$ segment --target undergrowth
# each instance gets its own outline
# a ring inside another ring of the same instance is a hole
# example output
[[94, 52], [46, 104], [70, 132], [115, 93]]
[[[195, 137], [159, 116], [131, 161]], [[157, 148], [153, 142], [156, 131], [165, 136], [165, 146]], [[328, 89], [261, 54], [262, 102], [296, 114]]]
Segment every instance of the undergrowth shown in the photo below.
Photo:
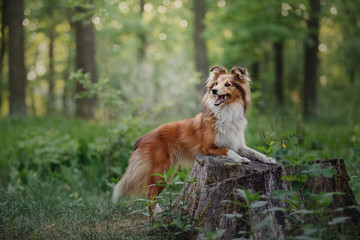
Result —
[[[55, 118], [36, 118], [21, 120], [0, 119], [0, 235], [2, 239], [33, 239], [85, 238], [106, 239], [110, 238], [127, 239], [158, 239], [186, 237], [188, 233], [197, 230], [210, 239], [221, 234], [213, 230], [195, 229], [194, 221], [172, 213], [172, 203], [179, 193], [185, 180], [183, 173], [176, 175], [169, 189], [159, 196], [159, 202], [165, 211], [161, 217], [153, 220], [151, 227], [147, 216], [133, 213], [137, 211], [145, 213], [145, 204], [131, 199], [122, 199], [119, 205], [110, 204], [111, 189], [125, 171], [134, 140], [149, 131], [154, 125], [149, 126], [145, 118], [127, 116], [113, 123], [105, 124], [74, 119]], [[307, 161], [322, 158], [344, 158], [350, 178], [350, 185], [357, 200], [360, 201], [360, 171], [358, 167], [360, 160], [360, 125], [329, 122], [325, 121], [311, 122], [277, 118], [271, 119], [250, 112], [248, 129], [246, 134], [247, 144], [251, 147], [282, 160], [283, 164], [301, 167], [313, 171]], [[308, 209], [312, 213], [297, 212], [293, 209], [294, 214], [316, 215], [319, 207], [313, 206]], [[303, 222], [302, 233], [314, 231], [307, 222]], [[327, 219], [326, 224], [332, 221], [346, 221], [343, 219]], [[186, 202], [181, 207], [186, 209]]]

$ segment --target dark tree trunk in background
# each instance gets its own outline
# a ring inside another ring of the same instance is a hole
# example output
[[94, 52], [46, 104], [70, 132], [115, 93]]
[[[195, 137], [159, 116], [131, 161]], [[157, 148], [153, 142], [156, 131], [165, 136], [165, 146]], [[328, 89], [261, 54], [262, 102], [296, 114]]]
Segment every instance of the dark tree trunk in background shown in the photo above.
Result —
[[[53, 26], [51, 26], [49, 34], [49, 76], [48, 74], [49, 87], [48, 91], [49, 97], [47, 105], [47, 114], [50, 115], [54, 112], [54, 99], [55, 101], [54, 94], [54, 41], [55, 37], [53, 29]], [[52, 17], [52, 11], [50, 8], [50, 17]]]
[[[260, 61], [255, 61], [251, 64], [250, 71], [250, 76], [253, 82], [255, 82], [259, 83], [258, 87], [254, 90], [259, 90], [263, 95], [262, 86], [262, 80], [260, 74], [260, 69], [261, 65]], [[263, 100], [258, 100], [253, 102], [255, 107], [259, 110], [262, 114], [265, 113], [265, 109], [264, 102]]]
[[[71, 95], [71, 91], [69, 89], [69, 81], [68, 81], [70, 74], [70, 70], [71, 69], [67, 68], [62, 73], [64, 81], [65, 81], [63, 93], [62, 98], [62, 108], [63, 112], [65, 115], [69, 115], [70, 111], [69, 103], [72, 99]], [[72, 66], [72, 49], [69, 43], [68, 46], [68, 53], [67, 66]]]
[[201, 81], [199, 85], [199, 90], [202, 94], [204, 91], [204, 84], [206, 79], [209, 71], [206, 42], [203, 35], [205, 28], [205, 23], [204, 23], [206, 11], [206, 7], [205, 0], [195, 0], [194, 3], [195, 24], [194, 33], [195, 53], [195, 57], [196, 71], [202, 75], [200, 77]]
[[4, 1], [2, 4], [1, 25], [1, 40], [0, 59], [0, 111], [1, 113], [3, 96], [2, 98], [4, 80], [3, 73], [4, 59], [5, 53], [5, 49], [7, 45], [7, 37], [9, 36], [5, 36], [5, 27], [8, 27], [7, 21], [7, 17], [5, 16], [7, 12], [7, 5], [6, 7], [7, 1]]
[[308, 32], [308, 39], [305, 40], [304, 53], [304, 75], [303, 98], [303, 110], [304, 116], [309, 117], [316, 117], [317, 91], [317, 74], [319, 62], [318, 55], [319, 36], [320, 0], [309, 0], [310, 5], [309, 14], [309, 18], [307, 22]]
[[283, 76], [283, 49], [284, 45], [282, 40], [281, 40], [274, 43], [275, 61], [275, 93], [279, 104], [282, 106], [284, 105], [284, 95]]
[[22, 23], [23, 21], [23, 6], [24, 8], [23, 0], [4, 0], [3, 3], [7, 6], [6, 13], [7, 21], [9, 28], [9, 90], [10, 116], [17, 117], [22, 117], [27, 115], [25, 100], [25, 94], [26, 76], [24, 60], [24, 32]]
[[256, 61], [252, 63], [251, 67], [251, 71], [250, 76], [254, 81], [255, 78], [255, 81], [259, 80], [260, 69], [260, 65], [259, 61]]
[[[84, 21], [78, 21], [74, 23], [76, 34], [76, 69], [82, 69], [83, 73], [90, 73], [91, 82], [97, 82], [96, 68], [95, 61], [95, 41], [93, 25], [91, 21], [91, 16], [89, 16], [82, 20]], [[93, 111], [96, 105], [96, 97], [92, 97], [90, 98], [84, 98], [76, 99], [76, 110], [75, 112], [77, 117], [87, 118], [88, 119], [93, 117], [94, 115]], [[76, 92], [78, 93], [86, 91], [83, 85], [76, 83]], [[77, 13], [83, 13], [86, 11], [84, 9], [77, 7], [76, 10]]]
[[355, 82], [355, 70], [353, 67], [349, 70], [349, 75], [350, 81], [353, 85]]
[[[140, 41], [139, 52], [139, 60], [140, 62], [144, 60], [146, 52], [146, 36], [144, 30], [144, 26], [141, 26], [141, 31], [138, 36]], [[142, 21], [144, 10], [145, 0], [140, 0], [140, 13], [141, 21]]]

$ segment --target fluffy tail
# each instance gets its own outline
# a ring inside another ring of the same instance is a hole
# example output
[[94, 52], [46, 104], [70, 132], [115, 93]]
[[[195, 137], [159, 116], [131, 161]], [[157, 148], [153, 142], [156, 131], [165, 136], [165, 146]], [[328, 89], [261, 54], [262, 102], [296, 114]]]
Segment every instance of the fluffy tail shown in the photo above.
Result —
[[149, 179], [149, 173], [150, 171], [149, 164], [141, 153], [137, 149], [131, 156], [128, 167], [125, 173], [121, 179], [116, 185], [114, 189], [112, 199], [113, 203], [116, 203], [120, 196], [127, 195], [135, 195], [139, 194], [143, 191], [147, 184]]

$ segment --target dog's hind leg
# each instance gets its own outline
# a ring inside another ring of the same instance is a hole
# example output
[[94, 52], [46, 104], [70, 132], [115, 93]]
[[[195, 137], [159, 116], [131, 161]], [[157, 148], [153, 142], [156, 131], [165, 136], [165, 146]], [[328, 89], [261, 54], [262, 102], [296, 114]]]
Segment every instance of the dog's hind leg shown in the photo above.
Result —
[[164, 181], [166, 180], [160, 176], [156, 175], [154, 175], [155, 173], [164, 174], [170, 169], [170, 166], [160, 166], [162, 167], [157, 167], [151, 174], [149, 178], [147, 188], [148, 188], [147, 197], [148, 201], [153, 203], [148, 206], [149, 213], [151, 211], [155, 212], [153, 213], [158, 213], [162, 211], [162, 210], [157, 202], [157, 199], [160, 193], [168, 186], [168, 182]]
[[147, 198], [151, 204], [148, 207], [149, 212], [154, 211], [155, 213], [159, 211], [160, 210], [161, 212], [161, 209], [157, 202], [158, 195], [161, 193], [166, 186], [166, 185], [163, 180], [165, 180], [159, 176], [153, 175], [149, 178], [147, 189], [148, 187]]

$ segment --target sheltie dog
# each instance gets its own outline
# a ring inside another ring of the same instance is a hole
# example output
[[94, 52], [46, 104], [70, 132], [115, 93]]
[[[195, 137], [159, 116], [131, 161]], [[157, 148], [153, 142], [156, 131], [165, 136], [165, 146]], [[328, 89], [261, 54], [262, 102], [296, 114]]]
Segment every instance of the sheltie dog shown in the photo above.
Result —
[[[121, 195], [136, 195], [146, 191], [148, 200], [155, 199], [165, 187], [156, 185], [158, 181], [163, 180], [158, 176], [152, 174], [166, 172], [176, 164], [193, 164], [196, 155], [208, 154], [218, 156], [226, 156], [240, 163], [248, 163], [252, 160], [258, 160], [264, 163], [272, 164], [276, 164], [276, 160], [252, 149], [246, 146], [244, 132], [247, 125], [247, 120], [245, 115], [250, 102], [250, 79], [247, 70], [241, 67], [233, 67], [228, 75], [224, 67], [215, 66], [210, 69], [210, 74], [206, 86], [207, 90], [203, 98], [204, 110], [193, 118], [164, 124], [153, 130], [136, 140], [133, 151], [131, 155], [127, 169], [120, 181], [116, 184], [113, 194], [113, 202], [116, 202]], [[159, 210], [158, 204], [150, 206], [149, 210]]]

